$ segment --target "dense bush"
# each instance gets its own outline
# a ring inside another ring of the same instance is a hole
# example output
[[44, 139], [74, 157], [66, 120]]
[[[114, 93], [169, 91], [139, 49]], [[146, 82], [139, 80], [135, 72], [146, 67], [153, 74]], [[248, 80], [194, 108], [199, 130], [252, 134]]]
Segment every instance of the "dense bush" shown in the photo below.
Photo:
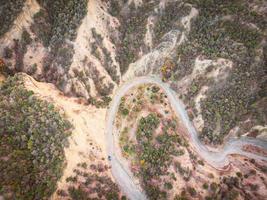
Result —
[[[42, 79], [55, 84], [63, 91], [68, 81], [68, 75], [69, 69], [73, 60], [74, 49], [72, 43], [68, 42], [75, 40], [77, 35], [77, 30], [86, 14], [87, 10], [88, 0], [63, 0], [59, 1], [49, 0], [37, 0], [41, 7], [40, 11], [34, 15], [34, 23], [31, 25], [31, 29], [35, 34], [42, 42], [45, 47], [48, 47], [48, 53], [43, 61], [44, 68], [44, 72], [41, 77]], [[72, 91], [72, 94], [79, 96], [79, 92]]]
[[[87, 0], [64, 0], [60, 1], [48, 0], [38, 0], [38, 3], [45, 9], [39, 11], [42, 13], [37, 13], [34, 19], [36, 20], [35, 23], [40, 23], [40, 18], [44, 17], [43, 18], [48, 20], [46, 23], [50, 24], [51, 28], [50, 30], [51, 32], [47, 34], [48, 40], [50, 45], [55, 46], [59, 45], [65, 41], [65, 39], [74, 40], [76, 37], [76, 30], [79, 26], [82, 20], [87, 12]], [[47, 12], [48, 16], [49, 17], [45, 17], [46, 14], [42, 12]], [[47, 44], [47, 40], [44, 40], [44, 43]], [[41, 26], [40, 28], [42, 29], [45, 27]], [[43, 26], [43, 20], [41, 24]]]
[[21, 11], [24, 5], [25, 0], [10, 0], [6, 1], [1, 1], [0, 6], [0, 36], [1, 36], [7, 32], [11, 27], [13, 24], [13, 22]]
[[195, 195], [196, 197], [197, 193], [195, 189], [191, 187], [189, 187], [187, 188], [190, 195], [194, 197]]
[[[264, 124], [266, 117], [262, 109], [263, 107], [262, 100], [264, 97], [264, 86], [266, 79], [264, 73], [264, 57], [259, 51], [262, 47], [261, 42], [263, 38], [262, 31], [262, 24], [266, 23], [266, 19], [253, 11], [249, 10], [246, 1], [236, 0], [238, 1], [221, 1], [215, 0], [207, 1], [203, 0], [199, 1], [189, 0], [187, 2], [192, 3], [199, 11], [199, 16], [193, 21], [191, 31], [188, 37], [188, 41], [177, 49], [177, 54], [180, 60], [177, 66], [177, 74], [173, 77], [177, 80], [191, 73], [193, 68], [194, 62], [197, 56], [201, 55], [208, 59], [224, 58], [232, 60], [234, 64], [233, 68], [225, 81], [212, 84], [207, 93], [207, 98], [201, 102], [201, 109], [205, 124], [200, 137], [207, 142], [215, 144], [222, 142], [223, 137], [234, 127], [248, 117], [250, 118], [252, 122], [250, 127], [256, 124]], [[198, 93], [199, 89], [196, 85], [201, 83], [196, 79], [191, 88], [187, 97], [192, 98]], [[259, 29], [253, 27], [248, 23], [254, 23]], [[231, 14], [231, 19], [224, 17]], [[214, 132], [215, 129], [219, 131], [216, 135]]]
[[[138, 172], [141, 178], [143, 186], [146, 192], [147, 196], [151, 199], [166, 199], [167, 192], [161, 189], [160, 190], [160, 186], [154, 184], [152, 180], [157, 180], [160, 176], [167, 175], [167, 169], [170, 164], [171, 160], [171, 156], [176, 156], [177, 146], [184, 140], [175, 134], [170, 134], [173, 130], [175, 133], [175, 124], [174, 127], [172, 121], [167, 121], [163, 129], [163, 133], [157, 136], [155, 141], [154, 131], [158, 128], [161, 120], [155, 113], [151, 113], [145, 117], [142, 117], [139, 122], [138, 125], [136, 136], [138, 143], [137, 147], [135, 145], [137, 155], [138, 163], [140, 163], [140, 171]], [[170, 190], [172, 189], [172, 185], [170, 181], [164, 185], [165, 189]]]
[[190, 6], [180, 2], [181, 1], [176, 1], [174, 2], [168, 2], [165, 7], [163, 11], [160, 14], [155, 24], [154, 33], [154, 39], [153, 37], [154, 46], [156, 46], [160, 42], [163, 35], [170, 31], [174, 29], [179, 29], [182, 27], [180, 26], [179, 28], [178, 22], [182, 17], [188, 15], [190, 12], [191, 8]]
[[160, 2], [156, 1], [152, 1], [150, 0], [145, 3], [141, 5], [136, 8], [133, 1], [129, 6], [126, 11], [123, 11], [122, 7], [126, 7], [126, 4], [122, 3], [123, 2], [118, 1], [118, 3], [111, 1], [109, 12], [116, 15], [119, 20], [121, 24], [119, 28], [119, 38], [113, 38], [115, 43], [117, 47], [116, 51], [117, 55], [117, 61], [119, 62], [120, 66], [121, 73], [125, 73], [128, 68], [130, 63], [134, 62], [139, 57], [139, 53], [142, 52], [144, 53], [146, 50], [144, 43], [144, 38], [146, 31], [146, 25], [148, 16], [152, 14], [155, 7]]
[[30, 28], [42, 42], [45, 47], [48, 47], [50, 42], [52, 31], [51, 32], [52, 26], [49, 22], [49, 16], [45, 9], [40, 9], [40, 11], [36, 13], [33, 17], [34, 23], [33, 23]]
[[62, 175], [62, 171], [64, 164], [64, 148], [68, 143], [66, 138], [70, 135], [70, 131], [71, 126], [69, 122], [64, 119], [53, 105], [34, 96], [33, 92], [25, 89], [21, 76], [17, 74], [13, 77], [9, 77], [0, 88], [0, 168], [0, 194], [5, 196], [8, 199], [46, 199], [55, 191], [57, 182]]
[[24, 56], [27, 51], [27, 46], [31, 44], [32, 40], [29, 33], [24, 29], [22, 33], [21, 39], [19, 40], [14, 40], [15, 45], [14, 43], [15, 60], [16, 61], [15, 66], [15, 72], [19, 72], [23, 71], [24, 65]]

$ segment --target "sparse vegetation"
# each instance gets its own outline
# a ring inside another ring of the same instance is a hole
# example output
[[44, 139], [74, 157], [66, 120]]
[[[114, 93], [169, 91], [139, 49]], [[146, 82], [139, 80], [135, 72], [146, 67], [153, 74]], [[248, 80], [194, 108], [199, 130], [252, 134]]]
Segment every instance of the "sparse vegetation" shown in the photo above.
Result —
[[13, 22], [21, 11], [24, 5], [25, 0], [9, 0], [7, 1], [1, 1], [0, 8], [0, 36], [2, 36], [10, 29], [13, 24]]
[[105, 96], [100, 99], [102, 100], [98, 100], [95, 98], [91, 97], [88, 99], [88, 103], [94, 105], [98, 108], [106, 108], [109, 104], [111, 100], [111, 98], [107, 96]]
[[145, 26], [146, 28], [147, 19], [149, 15], [153, 13], [155, 6], [158, 5], [158, 0], [154, 0], [152, 1], [150, 0], [136, 8], [133, 1], [128, 7], [127, 12], [121, 12], [121, 8], [126, 4], [122, 2], [115, 2], [111, 1], [109, 11], [117, 17], [121, 23], [121, 25], [119, 28], [119, 34], [120, 32], [119, 38], [112, 38], [117, 47], [116, 51], [118, 57], [116, 58], [120, 65], [120, 69], [122, 74], [126, 72], [128, 68], [130, 63], [134, 62], [140, 56], [138, 55], [140, 51], [147, 52], [147, 46], [146, 48], [143, 41], [146, 31]]
[[110, 83], [111, 82], [107, 83], [104, 83], [103, 81], [105, 77], [103, 76], [101, 76], [100, 72], [95, 68], [92, 66], [90, 73], [90, 76], [93, 80], [95, 84], [95, 86], [100, 96], [108, 96], [112, 91], [114, 87], [114, 84]]
[[102, 173], [107, 172], [108, 166], [99, 163], [96, 165], [92, 164], [88, 168], [86, 163], [80, 163], [77, 165], [78, 169], [74, 169], [74, 176], [68, 177], [66, 181], [68, 182], [68, 187], [67, 191], [63, 190], [57, 190], [57, 194], [62, 197], [69, 197], [73, 200], [83, 200], [94, 199], [95, 196], [97, 199], [118, 200], [122, 200], [127, 198], [121, 195], [120, 191], [117, 185], [112, 181], [110, 177], [109, 177]]
[[[121, 99], [117, 116], [118, 116], [117, 126], [121, 121], [124, 125], [119, 130], [119, 144], [121, 148], [123, 156], [130, 161], [131, 170], [135, 176], [139, 178], [141, 185], [150, 199], [169, 199], [169, 195], [171, 195], [178, 179], [189, 186], [185, 188], [185, 194], [176, 197], [178, 198], [185, 199], [191, 197], [197, 198], [198, 193], [196, 188], [190, 188], [191, 179], [195, 176], [194, 170], [197, 168], [203, 168], [204, 164], [204, 161], [198, 158], [196, 154], [191, 150], [187, 141], [179, 133], [179, 127], [176, 120], [171, 117], [161, 115], [157, 110], [158, 106], [166, 103], [167, 96], [162, 92], [161, 88], [153, 84], [148, 84], [150, 85], [141, 86], [130, 92]], [[136, 125], [132, 125], [133, 116], [138, 116], [138, 113], [145, 113], [138, 121]], [[127, 115], [123, 115], [124, 108], [128, 110]], [[209, 185], [207, 182], [205, 185], [206, 190], [209, 191]], [[133, 139], [133, 130], [137, 130]], [[151, 102], [151, 96], [153, 96], [154, 102]], [[129, 122], [130, 126], [126, 123], [125, 125], [124, 122]], [[136, 106], [140, 106], [137, 110]], [[184, 162], [185, 157], [187, 161]]]
[[91, 52], [92, 54], [93, 55], [100, 60], [102, 64], [105, 68], [113, 80], [114, 81], [118, 83], [119, 79], [119, 77], [117, 74], [116, 66], [114, 65], [110, 54], [108, 50], [104, 47], [103, 41], [103, 37], [99, 34], [96, 31], [94, 27], [92, 30], [92, 35], [95, 40], [94, 43], [91, 44], [92, 48]]
[[198, 194], [197, 193], [195, 189], [191, 187], [188, 187], [188, 191], [191, 196], [194, 197]]

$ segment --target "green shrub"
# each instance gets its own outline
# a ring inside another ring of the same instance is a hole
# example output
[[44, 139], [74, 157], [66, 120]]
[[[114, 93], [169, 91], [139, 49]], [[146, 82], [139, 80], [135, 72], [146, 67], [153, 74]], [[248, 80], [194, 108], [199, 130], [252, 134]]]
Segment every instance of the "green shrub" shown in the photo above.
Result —
[[[44, 17], [44, 19], [49, 21], [41, 21], [41, 26], [45, 23], [48, 23], [51, 28], [46, 37], [48, 37], [49, 44], [55, 47], [64, 42], [65, 39], [74, 40], [76, 37], [76, 31], [87, 12], [87, 0], [64, 0], [60, 1], [48, 0], [38, 0], [38, 3], [42, 6], [44, 10], [42, 10], [34, 17], [36, 23], [40, 22], [40, 18]], [[47, 14], [43, 13], [47, 11], [48, 17], [44, 16]], [[39, 28], [43, 28], [42, 26]], [[47, 43], [47, 41], [44, 42]]]
[[154, 33], [154, 39], [153, 37], [154, 46], [158, 45], [161, 40], [162, 36], [171, 30], [180, 28], [177, 24], [177, 23], [182, 17], [187, 15], [190, 13], [191, 7], [179, 1], [174, 1], [176, 2], [170, 2], [166, 3], [166, 5], [162, 13], [160, 13], [158, 18], [155, 24]]
[[74, 200], [86, 200], [88, 199], [87, 194], [84, 190], [80, 188], [81, 187], [76, 188], [72, 186], [68, 188], [68, 193], [69, 191], [70, 197]]
[[207, 190], [209, 187], [207, 183], [204, 183], [203, 186], [203, 188]]
[[2, 196], [10, 192], [12, 199], [47, 199], [55, 191], [57, 182], [62, 175], [62, 170], [64, 166], [64, 148], [68, 143], [67, 138], [70, 134], [70, 130], [71, 126], [69, 122], [64, 119], [54, 107], [53, 105], [36, 97], [33, 92], [25, 89], [21, 76], [18, 74], [13, 77], [9, 77], [0, 88], [0, 163], [0, 186], [2, 189]]
[[129, 110], [127, 108], [123, 108], [125, 109], [122, 109], [121, 113], [122, 111], [122, 115], [127, 116], [129, 114]]
[[[205, 81], [196, 79], [192, 81], [191, 87], [186, 97], [190, 107], [194, 109], [194, 105], [189, 103], [194, 101], [194, 96], [197, 94], [204, 83], [210, 88], [206, 93], [206, 98], [201, 101], [201, 109], [204, 122], [204, 127], [200, 136], [203, 141], [208, 143], [219, 144], [223, 141], [224, 136], [228, 134], [230, 130], [243, 121], [249, 118], [251, 122], [251, 127], [240, 127], [246, 129], [241, 132], [246, 132], [255, 125], [263, 125], [267, 115], [263, 112], [264, 82], [264, 59], [265, 54], [260, 53], [262, 48], [267, 48], [263, 46], [264, 30], [262, 24], [267, 24], [264, 16], [249, 9], [248, 1], [240, 1], [194, 0], [185, 1], [190, 3], [199, 10], [199, 15], [192, 21], [191, 30], [188, 36], [188, 40], [177, 48], [177, 70], [174, 76], [175, 81], [179, 80], [192, 72], [196, 57], [200, 55], [207, 59], [211, 59], [224, 58], [233, 61], [233, 66], [228, 75], [225, 81], [219, 81], [216, 83], [205, 83]], [[217, 126], [219, 130], [219, 134], [214, 134]], [[231, 19], [224, 18], [231, 15]], [[250, 25], [252, 22], [255, 26]]]
[[13, 50], [11, 48], [7, 47], [5, 47], [4, 50], [4, 55], [3, 55], [5, 59], [9, 59], [12, 58], [13, 54]]
[[191, 196], [193, 197], [197, 195], [197, 193], [195, 189], [191, 187], [188, 187], [188, 191]]
[[185, 196], [181, 195], [175, 195], [174, 200], [187, 200], [189, 199]]
[[243, 176], [241, 172], [236, 172], [237, 177], [242, 178], [242, 176]]
[[156, 93], [161, 89], [157, 86], [152, 86], [152, 92], [154, 93]]
[[1, 12], [0, 13], [0, 36], [1, 36], [6, 33], [10, 29], [13, 24], [13, 22], [21, 11], [24, 5], [25, 0], [10, 0], [6, 1], [1, 1], [0, 8]]
[[24, 29], [23, 30], [22, 35], [20, 40], [14, 40], [15, 45], [14, 43], [15, 60], [15, 70], [16, 72], [20, 72], [23, 71], [24, 65], [24, 56], [27, 51], [27, 46], [31, 44], [32, 40], [29, 33]]
[[37, 70], [37, 64], [36, 63], [32, 65], [31, 65], [27, 71], [27, 72], [29, 75], [33, 75]]
[[[49, 0], [37, 0], [41, 7], [40, 11], [33, 16], [34, 22], [31, 26], [31, 29], [35, 34], [41, 41], [45, 47], [48, 47], [48, 53], [44, 60], [44, 69], [41, 78], [47, 81], [47, 82], [51, 82], [57, 85], [59, 89], [64, 91], [66, 84], [69, 79], [65, 77], [68, 72], [73, 59], [74, 50], [71, 41], [75, 40], [77, 35], [77, 30], [86, 14], [87, 10], [88, 0], [63, 0], [59, 1]], [[79, 92], [73, 90], [71, 94], [73, 95], [80, 96]], [[89, 89], [88, 83], [85, 86], [88, 91]]]
[[214, 182], [213, 181], [210, 185], [210, 189], [212, 192], [216, 192], [218, 188], [218, 184]]
[[[122, 74], [126, 72], [129, 66], [129, 64], [133, 62], [138, 59], [140, 51], [146, 52], [148, 50], [144, 46], [144, 36], [145, 38], [147, 20], [148, 16], [153, 13], [155, 6], [158, 5], [158, 1], [152, 0], [154, 1], [150, 0], [136, 8], [133, 1], [129, 6], [126, 5], [129, 3], [120, 1], [116, 2], [112, 2], [109, 10], [112, 14], [116, 16], [120, 22], [119, 33], [119, 37], [113, 37], [113, 42], [116, 46], [116, 52], [117, 56], [116, 59], [120, 65], [120, 70]], [[121, 12], [123, 7], [128, 7], [127, 11], [128, 12]], [[116, 6], [112, 8], [111, 6]]]
[[168, 182], [164, 184], [164, 188], [168, 190], [171, 190], [173, 187], [171, 183], [169, 182]]

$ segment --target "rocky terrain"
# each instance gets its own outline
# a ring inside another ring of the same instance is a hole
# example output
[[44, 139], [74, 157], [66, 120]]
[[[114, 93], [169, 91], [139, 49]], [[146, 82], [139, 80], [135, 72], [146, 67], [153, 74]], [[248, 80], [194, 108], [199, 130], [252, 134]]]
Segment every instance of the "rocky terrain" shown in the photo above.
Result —
[[[199, 139], [210, 149], [220, 148], [230, 138], [246, 136], [266, 141], [267, 132], [266, 121], [267, 105], [266, 86], [267, 82], [266, 67], [267, 5], [265, 1], [259, 0], [248, 1], [244, 0], [116, 0], [0, 0], [0, 131], [0, 169], [4, 175], [0, 175], [0, 195], [7, 199], [69, 199], [86, 199], [90, 198], [107, 199], [126, 199], [112, 175], [107, 156], [105, 121], [109, 106], [117, 90], [122, 84], [140, 76], [156, 76], [169, 85], [186, 107], [189, 117], [197, 131]], [[163, 199], [210, 198], [242, 199], [251, 198], [262, 199], [266, 198], [266, 162], [247, 159], [243, 156], [236, 155], [231, 158], [235, 164], [225, 173], [213, 169], [205, 163], [204, 168], [187, 155], [189, 167], [193, 174], [189, 182], [183, 181], [181, 185], [171, 182], [172, 187], [161, 179], [167, 192]], [[149, 117], [164, 110], [159, 103], [159, 107], [136, 116], [135, 127], [141, 126]], [[176, 179], [182, 180], [184, 176], [180, 173], [184, 166], [173, 163]], [[246, 146], [245, 150], [267, 156], [262, 149]], [[164, 120], [148, 128], [157, 129], [165, 124]], [[205, 173], [210, 169], [215, 178], [209, 181]], [[22, 165], [20, 176], [16, 177], [14, 173], [18, 165]], [[130, 109], [121, 109], [118, 113], [125, 115], [129, 114]], [[233, 193], [225, 194], [228, 188], [233, 188]], [[220, 189], [208, 186], [214, 182]], [[24, 184], [38, 187], [24, 187]], [[140, 179], [144, 187], [147, 184]], [[46, 180], [42, 178], [45, 174]], [[130, 151], [130, 147], [125, 148]]]

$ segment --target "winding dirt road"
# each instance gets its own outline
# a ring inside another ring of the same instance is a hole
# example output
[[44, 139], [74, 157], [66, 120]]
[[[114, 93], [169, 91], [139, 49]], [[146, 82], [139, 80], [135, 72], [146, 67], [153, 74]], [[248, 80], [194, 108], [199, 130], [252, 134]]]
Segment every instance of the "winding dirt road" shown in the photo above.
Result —
[[155, 84], [162, 88], [165, 92], [167, 96], [172, 108], [177, 116], [182, 122], [187, 129], [191, 142], [199, 156], [201, 156], [204, 160], [215, 168], [220, 169], [225, 166], [229, 164], [228, 155], [233, 154], [237, 154], [245, 156], [249, 158], [259, 159], [267, 161], [267, 157], [262, 156], [247, 152], [242, 150], [242, 146], [247, 145], [252, 145], [257, 146], [263, 148], [267, 150], [267, 143], [263, 141], [255, 139], [245, 137], [237, 138], [232, 138], [228, 140], [223, 148], [216, 151], [217, 152], [208, 150], [206, 146], [202, 144], [198, 137], [197, 131], [189, 120], [185, 107], [176, 96], [175, 92], [169, 88], [169, 86], [156, 77], [149, 77], [140, 77], [128, 82], [124, 84], [119, 88], [117, 90], [113, 100], [110, 105], [110, 108], [107, 113], [106, 131], [107, 137], [107, 152], [111, 159], [110, 161], [112, 173], [117, 182], [121, 188], [128, 198], [135, 200], [146, 199], [145, 193], [134, 181], [133, 176], [128, 167], [123, 165], [116, 154], [116, 149], [115, 149], [113, 133], [114, 133], [113, 128], [114, 121], [117, 113], [121, 98], [126, 94], [128, 90], [138, 85], [149, 83]]

